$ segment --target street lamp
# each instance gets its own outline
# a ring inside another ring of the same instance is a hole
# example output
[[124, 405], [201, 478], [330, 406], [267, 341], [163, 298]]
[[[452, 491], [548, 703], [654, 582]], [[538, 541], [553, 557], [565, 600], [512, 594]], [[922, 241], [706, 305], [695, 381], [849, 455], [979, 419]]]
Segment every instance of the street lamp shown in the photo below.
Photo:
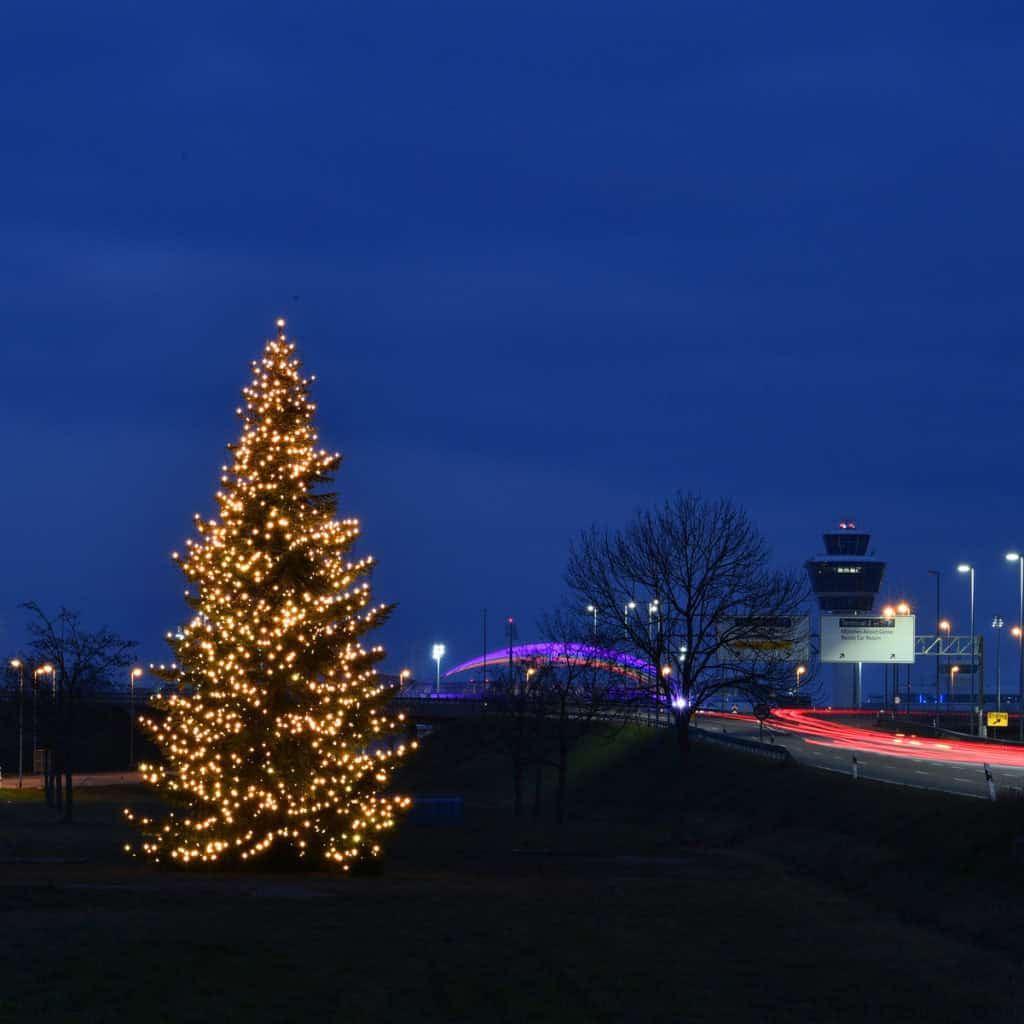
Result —
[[[882, 610], [882, 617], [890, 620], [895, 618], [896, 614], [896, 608], [892, 605], [886, 605]], [[887, 704], [888, 698], [888, 682], [890, 674], [890, 670], [887, 664], [884, 670], [885, 675], [883, 701], [883, 704]], [[899, 703], [895, 699], [897, 692], [897, 682], [895, 678], [898, 669], [894, 665], [892, 674], [894, 678], [893, 684], [894, 704]]]
[[[938, 721], [940, 698], [941, 641], [938, 645], [939, 649], [936, 653], [935, 668], [935, 696], [936, 710], [935, 724], [938, 725]], [[936, 613], [937, 633], [941, 628], [941, 571], [929, 569], [927, 574], [935, 576], [936, 582]]]
[[896, 614], [903, 616], [909, 615], [911, 611], [910, 606], [904, 601], [900, 601], [896, 608]]
[[992, 623], [992, 627], [996, 632], [997, 637], [996, 654], [996, 672], [997, 694], [997, 711], [1001, 710], [1001, 639], [1003, 628], [1005, 624], [1003, 618], [999, 616], [994, 616]]
[[[977, 674], [977, 663], [975, 649], [975, 569], [971, 564], [962, 563], [957, 566], [958, 573], [969, 574], [970, 588], [970, 621], [972, 678], [971, 694], [972, 710], [975, 702], [975, 681]], [[978, 702], [983, 704], [983, 695], [979, 694]], [[980, 718], [979, 720], [979, 734], [980, 732]]]
[[18, 739], [18, 788], [22, 789], [23, 779], [23, 707], [24, 685], [24, 665], [20, 659], [15, 658], [10, 660], [10, 665], [18, 671], [19, 681]]
[[593, 616], [593, 635], [596, 639], [598, 626], [598, 610], [596, 606], [592, 604], [588, 604], [585, 610]]
[[[1024, 646], [1022, 643], [1022, 637], [1024, 637], [1024, 632], [1020, 625], [1014, 625], [1010, 631], [1011, 635], [1017, 640], [1019, 645]], [[1018, 708], [1018, 716], [1024, 721], [1024, 709]], [[1022, 738], [1024, 738], [1024, 723], [1020, 727]]]
[[[1014, 635], [1021, 639], [1020, 629], [1024, 622], [1024, 558], [1017, 552], [1010, 552], [1005, 555], [1007, 562], [1017, 562], [1019, 567], [1019, 610], [1018, 624]], [[1019, 644], [1019, 699], [1018, 707], [1019, 727], [1019, 739], [1024, 741], [1024, 639]]]
[[796, 677], [796, 692], [798, 696], [802, 677], [807, 671], [806, 667], [802, 665], [796, 667], [795, 673]]
[[[671, 693], [669, 681], [672, 675], [672, 670], [671, 665], [664, 665], [661, 669], [660, 674], [662, 679], [665, 696], [667, 703], [671, 698]], [[656, 699], [655, 704], [655, 711], [656, 723], [660, 725], [660, 711], [661, 705], [660, 700]]]
[[130, 670], [129, 703], [129, 770], [133, 767], [135, 762], [134, 755], [134, 702], [135, 680], [143, 675], [143, 669], [140, 667], [134, 667]]
[[403, 687], [408, 679], [413, 675], [410, 669], [406, 668], [401, 670], [399, 674], [399, 690]]
[[629, 611], [636, 608], [636, 601], [630, 601], [625, 604], [624, 609], [624, 624], [628, 624], [628, 619]]
[[[950, 676], [949, 686], [950, 696], [950, 703], [953, 703], [955, 687], [955, 681], [956, 675], [960, 670], [960, 666], [955, 664], [950, 666], [949, 672]], [[956, 720], [954, 718], [954, 728], [956, 724]]]
[[432, 650], [432, 657], [436, 664], [436, 688], [435, 692], [439, 697], [440, 675], [440, 664], [443, 657], [445, 655], [446, 649], [444, 644], [434, 644]]
[[33, 755], [33, 774], [35, 771], [35, 752], [38, 746], [38, 689], [39, 685], [38, 680], [39, 675], [49, 670], [49, 666], [38, 666], [33, 671], [33, 739], [32, 743]]

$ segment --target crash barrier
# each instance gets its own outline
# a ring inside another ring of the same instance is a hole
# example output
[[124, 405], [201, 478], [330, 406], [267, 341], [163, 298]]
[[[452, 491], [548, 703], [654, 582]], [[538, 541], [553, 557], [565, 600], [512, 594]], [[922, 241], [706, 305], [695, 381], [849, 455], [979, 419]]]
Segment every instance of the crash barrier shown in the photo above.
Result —
[[698, 727], [692, 727], [693, 736], [701, 741], [706, 741], [732, 747], [781, 763], [789, 763], [792, 759], [788, 749], [778, 744], [768, 744], [733, 736], [723, 733], [718, 733]]

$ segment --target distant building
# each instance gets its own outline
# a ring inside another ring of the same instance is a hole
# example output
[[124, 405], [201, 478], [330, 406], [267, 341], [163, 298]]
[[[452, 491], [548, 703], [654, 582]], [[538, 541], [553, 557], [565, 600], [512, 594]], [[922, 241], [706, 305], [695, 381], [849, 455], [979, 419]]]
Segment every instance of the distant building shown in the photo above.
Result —
[[[806, 570], [822, 615], [867, 615], [873, 612], [887, 563], [873, 558], [873, 552], [869, 552], [870, 534], [859, 530], [853, 521], [839, 522], [837, 529], [823, 534], [825, 553], [807, 561]], [[861, 706], [861, 665], [833, 665], [832, 707]]]

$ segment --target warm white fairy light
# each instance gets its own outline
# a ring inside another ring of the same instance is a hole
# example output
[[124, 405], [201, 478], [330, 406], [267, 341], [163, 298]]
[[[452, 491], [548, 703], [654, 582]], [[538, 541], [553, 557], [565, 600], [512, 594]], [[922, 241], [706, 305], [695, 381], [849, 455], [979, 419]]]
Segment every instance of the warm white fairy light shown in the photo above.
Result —
[[368, 576], [374, 559], [347, 560], [359, 532], [357, 519], [335, 519], [336, 501], [320, 490], [340, 464], [340, 455], [318, 449], [309, 386], [280, 319], [277, 338], [268, 341], [262, 359], [252, 364], [253, 379], [243, 391], [241, 442], [230, 447], [234, 462], [222, 468], [216, 519], [194, 518], [199, 539], [186, 541], [186, 554], [172, 554], [189, 583], [185, 598], [194, 614], [190, 624], [168, 638], [176, 662], [152, 670], [179, 688], [161, 701], [164, 717], [141, 719], [165, 755], [162, 764], [140, 764], [141, 776], [164, 792], [175, 809], [162, 822], [124, 812], [141, 826], [145, 838], [129, 852], [181, 864], [250, 859], [285, 845], [298, 857], [319, 859], [348, 868], [356, 859], [379, 855], [381, 838], [410, 799], [385, 793], [395, 762], [417, 745], [398, 741], [405, 716], [385, 713], [390, 694], [377, 680], [375, 666], [385, 654], [380, 646], [364, 649], [358, 639], [385, 619], [390, 607], [371, 604]]

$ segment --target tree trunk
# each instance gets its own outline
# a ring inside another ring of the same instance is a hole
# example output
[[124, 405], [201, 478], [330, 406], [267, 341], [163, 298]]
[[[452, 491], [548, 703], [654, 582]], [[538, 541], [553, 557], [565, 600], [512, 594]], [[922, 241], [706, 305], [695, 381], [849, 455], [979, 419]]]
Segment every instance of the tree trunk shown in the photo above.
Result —
[[689, 726], [690, 722], [690, 715], [685, 711], [677, 714], [676, 719], [676, 730], [677, 744], [681, 762], [683, 769], [687, 768], [689, 765], [691, 745], [690, 740]]
[[559, 741], [558, 774], [556, 796], [556, 821], [558, 825], [564, 824], [567, 781], [568, 747], [568, 733], [569, 723], [566, 705], [564, 699], [560, 708], [559, 725]]
[[538, 820], [540, 816], [542, 797], [542, 790], [544, 763], [543, 759], [538, 759], [536, 768], [532, 816], [534, 821]]
[[57, 734], [55, 738], [52, 768], [53, 806], [58, 812], [62, 811], [63, 804], [62, 793], [62, 772], [64, 760], [61, 737]]
[[512, 759], [513, 769], [514, 797], [514, 816], [520, 819], [523, 815], [523, 767], [521, 751], [517, 749], [513, 753]]
[[43, 761], [44, 787], [45, 800], [47, 807], [54, 807], [53, 788], [52, 782], [53, 776], [53, 762], [54, 752], [51, 745], [50, 749], [45, 749]]
[[64, 740], [65, 793], [63, 823], [73, 823], [73, 792], [72, 783], [73, 767], [72, 760], [73, 718], [73, 703], [69, 692], [66, 698], [66, 708]]

